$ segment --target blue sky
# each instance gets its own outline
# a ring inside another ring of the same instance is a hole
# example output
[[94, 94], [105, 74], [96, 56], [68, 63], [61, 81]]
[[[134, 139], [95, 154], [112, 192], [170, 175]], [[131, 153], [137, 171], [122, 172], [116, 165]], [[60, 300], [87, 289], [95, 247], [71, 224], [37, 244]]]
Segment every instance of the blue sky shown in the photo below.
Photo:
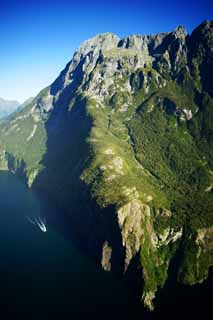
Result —
[[184, 25], [189, 32], [205, 19], [213, 19], [213, 0], [170, 1], [138, 0], [91, 1], [45, 0], [41, 1], [21, 0], [1, 0], [0, 16], [0, 97], [8, 99], [17, 99], [21, 102], [30, 96], [34, 96], [43, 88], [51, 83], [72, 57], [75, 50], [83, 41], [99, 33], [106, 32], [113, 32], [121, 37], [134, 33], [141, 34], [154, 33], [173, 30], [177, 25]]

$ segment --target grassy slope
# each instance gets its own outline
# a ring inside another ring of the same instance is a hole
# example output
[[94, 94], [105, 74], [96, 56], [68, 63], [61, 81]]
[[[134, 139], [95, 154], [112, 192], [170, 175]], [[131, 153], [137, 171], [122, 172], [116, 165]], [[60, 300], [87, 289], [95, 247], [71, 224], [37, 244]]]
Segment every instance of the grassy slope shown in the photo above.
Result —
[[[140, 254], [144, 275], [146, 293], [155, 292], [158, 286], [163, 286], [166, 279], [169, 262], [175, 253], [178, 243], [162, 244], [156, 249], [152, 243], [152, 236], [161, 234], [169, 227], [178, 230], [183, 226], [184, 232], [184, 247], [179, 276], [180, 280], [187, 283], [194, 283], [203, 279], [206, 275], [209, 264], [212, 264], [212, 250], [211, 239], [209, 235], [209, 244], [200, 251], [196, 238], [198, 231], [213, 225], [213, 205], [212, 192], [205, 191], [213, 182], [211, 171], [213, 167], [212, 139], [213, 135], [212, 121], [213, 115], [213, 100], [206, 94], [201, 94], [199, 80], [195, 81], [183, 70], [179, 80], [174, 82], [168, 74], [166, 85], [160, 88], [156, 81], [157, 71], [149, 67], [135, 71], [131, 76], [132, 95], [119, 89], [123, 86], [129, 75], [114, 81], [117, 90], [113, 97], [105, 101], [104, 107], [98, 106], [95, 100], [84, 96], [83, 92], [68, 101], [68, 104], [58, 106], [47, 121], [38, 121], [35, 135], [28, 141], [36, 121], [30, 113], [33, 103], [0, 126], [1, 148], [9, 153], [10, 169], [16, 170], [22, 168], [29, 181], [34, 173], [38, 174], [34, 183], [42, 186], [71, 211], [81, 198], [81, 182], [87, 186], [91, 197], [102, 209], [113, 205], [117, 211], [133, 201], [139, 201], [143, 206], [140, 212], [145, 214], [140, 223], [143, 233]], [[129, 232], [132, 221], [126, 219], [122, 232], [126, 233], [125, 244], [134, 252], [137, 235], [136, 231]], [[149, 78], [149, 90], [147, 93], [141, 84], [141, 74]], [[120, 107], [132, 97], [126, 112], [120, 112]], [[172, 211], [172, 216], [168, 218], [159, 213], [166, 209]], [[191, 110], [193, 115], [192, 119], [187, 120], [183, 110]], [[151, 218], [146, 213], [150, 210]]]

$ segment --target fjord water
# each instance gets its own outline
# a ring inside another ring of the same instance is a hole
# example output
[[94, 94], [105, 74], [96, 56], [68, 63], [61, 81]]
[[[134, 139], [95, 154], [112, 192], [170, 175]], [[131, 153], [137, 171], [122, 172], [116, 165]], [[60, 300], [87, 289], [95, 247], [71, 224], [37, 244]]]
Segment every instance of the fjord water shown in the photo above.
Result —
[[102, 310], [121, 310], [125, 313], [125, 308], [129, 307], [129, 298], [123, 283], [115, 279], [109, 274], [100, 269], [90, 260], [76, 249], [70, 241], [65, 240], [63, 236], [47, 224], [47, 232], [45, 233], [27, 220], [26, 216], [50, 216], [61, 212], [55, 212], [55, 208], [28, 188], [15, 176], [5, 172], [0, 172], [0, 304], [1, 312], [5, 312], [10, 316], [25, 315], [30, 319], [42, 319], [57, 314], [67, 316], [91, 312], [102, 313]]
[[[0, 319], [4, 313], [4, 319], [25, 319], [69, 319], [81, 319], [91, 314], [93, 319], [104, 319], [106, 315], [111, 318], [117, 315], [119, 319], [152, 319], [156, 320], [176, 318], [201, 314], [206, 314], [204, 319], [212, 319], [213, 310], [211, 300], [213, 289], [213, 272], [210, 273], [209, 280], [202, 286], [198, 285], [194, 287], [172, 286], [166, 284], [166, 289], [160, 292], [156, 311], [152, 315], [143, 309], [141, 305], [133, 302], [133, 298], [124, 283], [96, 266], [90, 259], [82, 254], [62, 232], [58, 232], [55, 227], [60, 220], [54, 221], [55, 217], [60, 217], [61, 212], [44, 197], [37, 194], [25, 186], [16, 176], [6, 172], [0, 172]], [[27, 216], [34, 217], [47, 216], [47, 232], [45, 233], [27, 220]]]

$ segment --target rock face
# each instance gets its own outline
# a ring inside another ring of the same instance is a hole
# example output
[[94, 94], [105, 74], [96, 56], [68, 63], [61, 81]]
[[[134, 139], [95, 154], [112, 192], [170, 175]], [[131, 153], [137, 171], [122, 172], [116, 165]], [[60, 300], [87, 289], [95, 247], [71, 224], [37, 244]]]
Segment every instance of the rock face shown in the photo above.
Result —
[[212, 246], [213, 238], [213, 199], [212, 195], [213, 175], [213, 97], [212, 85], [213, 51], [213, 22], [205, 21], [188, 36], [185, 29], [179, 26], [172, 32], [155, 35], [134, 35], [121, 39], [111, 33], [102, 34], [84, 42], [53, 84], [45, 89], [25, 107], [0, 126], [0, 157], [1, 167], [17, 173], [24, 179], [29, 186], [46, 192], [66, 210], [70, 223], [70, 231], [78, 244], [106, 270], [111, 270], [125, 276], [136, 257], [138, 262], [135, 268], [140, 271], [140, 276], [144, 283], [140, 293], [144, 304], [150, 309], [154, 309], [154, 298], [159, 287], [163, 287], [167, 278], [170, 261], [177, 253], [178, 247], [182, 248], [180, 265], [177, 280], [187, 284], [201, 282], [207, 277], [209, 266], [213, 264]]

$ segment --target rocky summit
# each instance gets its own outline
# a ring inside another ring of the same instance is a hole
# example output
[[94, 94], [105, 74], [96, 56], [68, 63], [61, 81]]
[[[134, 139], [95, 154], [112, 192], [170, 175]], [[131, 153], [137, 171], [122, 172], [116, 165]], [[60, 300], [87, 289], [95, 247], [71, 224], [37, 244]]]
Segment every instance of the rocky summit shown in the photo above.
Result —
[[155, 297], [158, 289], [163, 287], [170, 273], [171, 261], [177, 260], [176, 266], [177, 272], [176, 281], [191, 285], [202, 282], [208, 275], [209, 266], [213, 265], [213, 61], [213, 22], [205, 21], [189, 35], [183, 27], [179, 26], [174, 31], [152, 35], [132, 35], [121, 39], [113, 33], [100, 34], [82, 44], [56, 80], [22, 109], [14, 114], [0, 126], [0, 168], [12, 171], [18, 175], [31, 187], [46, 193], [64, 210], [69, 218], [70, 232], [78, 245], [106, 270], [125, 276], [132, 273], [131, 282], [146, 307], [152, 310], [155, 305]]

